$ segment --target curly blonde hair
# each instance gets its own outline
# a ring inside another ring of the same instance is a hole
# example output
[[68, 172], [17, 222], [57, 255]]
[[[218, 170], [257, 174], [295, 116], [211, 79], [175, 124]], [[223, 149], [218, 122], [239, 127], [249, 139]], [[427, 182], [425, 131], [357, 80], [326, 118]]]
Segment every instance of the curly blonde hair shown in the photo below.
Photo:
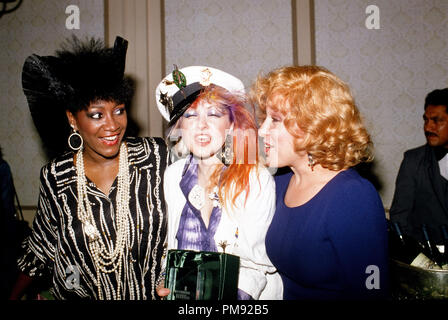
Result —
[[303, 139], [297, 139], [294, 144], [296, 152], [304, 151], [311, 155], [315, 163], [325, 168], [336, 171], [352, 167], [362, 162], [373, 161], [372, 142], [363, 122], [347, 84], [325, 68], [317, 66], [289, 66], [279, 68], [272, 71], [265, 76], [259, 76], [253, 85], [250, 94], [251, 102], [259, 106], [259, 118], [263, 121], [266, 116], [266, 107], [285, 115], [284, 124], [289, 133], [294, 137]]

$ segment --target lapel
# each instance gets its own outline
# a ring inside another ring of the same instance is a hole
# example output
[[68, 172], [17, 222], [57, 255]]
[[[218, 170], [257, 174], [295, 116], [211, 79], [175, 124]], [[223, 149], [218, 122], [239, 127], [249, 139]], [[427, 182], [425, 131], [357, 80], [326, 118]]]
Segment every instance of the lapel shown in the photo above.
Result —
[[427, 170], [428, 168], [428, 173], [430, 182], [437, 197], [442, 207], [447, 214], [448, 212], [447, 203], [445, 197], [443, 182], [440, 172], [439, 166], [432, 148], [426, 145], [425, 152], [425, 161], [428, 165]]

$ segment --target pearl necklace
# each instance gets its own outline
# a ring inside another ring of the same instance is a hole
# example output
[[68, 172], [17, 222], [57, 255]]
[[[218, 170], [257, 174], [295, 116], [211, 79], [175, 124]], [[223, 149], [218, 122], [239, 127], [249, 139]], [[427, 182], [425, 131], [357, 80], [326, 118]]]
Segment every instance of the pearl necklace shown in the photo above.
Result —
[[[76, 164], [77, 174], [78, 204], [77, 212], [79, 218], [83, 224], [83, 229], [88, 238], [88, 247], [93, 258], [97, 276], [97, 281], [98, 295], [100, 300], [104, 299], [103, 293], [101, 289], [101, 276], [107, 274], [115, 272], [117, 281], [117, 289], [112, 288], [112, 297], [107, 282], [112, 283], [106, 280], [105, 292], [107, 299], [121, 300], [121, 276], [126, 248], [129, 248], [133, 234], [130, 238], [130, 223], [133, 224], [132, 220], [130, 217], [129, 202], [130, 198], [129, 193], [129, 167], [127, 150], [124, 142], [120, 147], [119, 162], [118, 183], [116, 201], [115, 224], [116, 222], [116, 242], [109, 251], [105, 245], [97, 228], [90, 203], [87, 196], [87, 180], [85, 174], [82, 148], [78, 151]], [[132, 234], [135, 229], [132, 228]]]

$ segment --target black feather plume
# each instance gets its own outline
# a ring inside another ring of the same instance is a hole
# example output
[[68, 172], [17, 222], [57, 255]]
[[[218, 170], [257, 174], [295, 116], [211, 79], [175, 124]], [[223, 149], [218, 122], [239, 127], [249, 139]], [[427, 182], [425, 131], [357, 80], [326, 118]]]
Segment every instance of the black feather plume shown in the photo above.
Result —
[[90, 103], [100, 100], [111, 101], [129, 104], [132, 98], [134, 89], [131, 81], [124, 76], [127, 45], [127, 40], [117, 37], [113, 48], [106, 48], [101, 40], [91, 38], [81, 42], [77, 37], [73, 36], [64, 43], [54, 56], [39, 56], [35, 54], [28, 57], [24, 63], [22, 75], [22, 84], [24, 93], [27, 99], [33, 120], [50, 157], [67, 150], [67, 138], [70, 133], [70, 129], [66, 116], [66, 109], [74, 113], [87, 107]]

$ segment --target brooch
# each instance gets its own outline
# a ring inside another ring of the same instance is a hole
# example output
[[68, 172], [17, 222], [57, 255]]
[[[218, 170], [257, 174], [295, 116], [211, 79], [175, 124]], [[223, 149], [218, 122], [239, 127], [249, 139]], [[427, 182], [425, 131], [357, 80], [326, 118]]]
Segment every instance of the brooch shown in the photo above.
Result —
[[178, 69], [177, 65], [174, 65], [175, 69], [172, 73], [172, 77], [174, 82], [178, 88], [182, 90], [182, 88], [186, 87], [186, 78], [184, 74], [180, 71]]
[[218, 194], [218, 188], [219, 187], [215, 186], [212, 192], [208, 194], [209, 198], [210, 200], [211, 198], [213, 205], [213, 207], [216, 207], [221, 208], [221, 205], [220, 200]]
[[85, 233], [88, 237], [90, 242], [93, 242], [99, 239], [99, 233], [98, 231], [90, 222], [86, 221], [84, 223], [83, 221], [84, 231]]
[[167, 94], [169, 93], [162, 93], [160, 90], [160, 95], [159, 102], [161, 103], [168, 109], [170, 114], [173, 110], [173, 102], [172, 98]]
[[204, 68], [206, 69], [201, 70], [201, 79], [200, 84], [205, 87], [210, 85], [211, 81], [210, 79], [212, 75], [212, 73], [209, 68]]
[[223, 251], [224, 254], [226, 249], [226, 248], [228, 245], [227, 241], [225, 239], [224, 241], [220, 241], [219, 244], [218, 242], [219, 248], [220, 246]]
[[191, 190], [188, 196], [188, 200], [197, 210], [201, 210], [205, 203], [204, 191], [203, 188], [198, 185], [195, 185]]

